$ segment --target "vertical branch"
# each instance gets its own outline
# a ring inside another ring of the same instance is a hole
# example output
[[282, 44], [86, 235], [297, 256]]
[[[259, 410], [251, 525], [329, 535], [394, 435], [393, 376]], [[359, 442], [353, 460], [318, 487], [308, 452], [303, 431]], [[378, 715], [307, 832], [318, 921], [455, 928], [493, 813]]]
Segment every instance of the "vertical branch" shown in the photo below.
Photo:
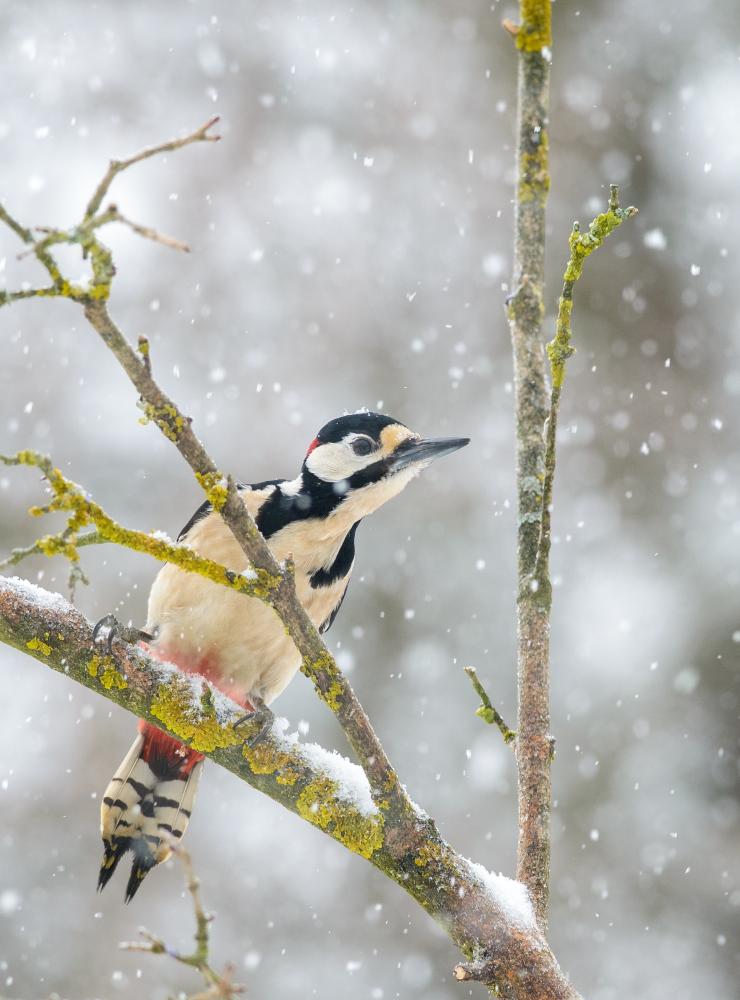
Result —
[[547, 401], [544, 348], [541, 337], [544, 282], [545, 208], [549, 187], [548, 154], [549, 49], [551, 45], [551, 0], [520, 0], [520, 24], [514, 36], [518, 50], [517, 131], [517, 176], [513, 294], [507, 305], [513, 351], [516, 404], [518, 528], [518, 698], [517, 753], [519, 816], [517, 878], [528, 886], [540, 926], [546, 926], [549, 887], [551, 786], [550, 781], [551, 742], [549, 732], [549, 618], [551, 594], [549, 578], [534, 579], [542, 512]]

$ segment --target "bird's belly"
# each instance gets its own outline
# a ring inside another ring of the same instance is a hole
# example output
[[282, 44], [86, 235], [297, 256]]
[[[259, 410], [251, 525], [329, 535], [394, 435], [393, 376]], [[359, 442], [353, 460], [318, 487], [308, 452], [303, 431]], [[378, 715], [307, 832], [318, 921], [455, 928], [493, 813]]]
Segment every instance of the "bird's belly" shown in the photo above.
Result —
[[[251, 694], [258, 695], [268, 704], [282, 692], [300, 667], [301, 657], [275, 612], [261, 601], [235, 592], [168, 564], [160, 572], [152, 588], [149, 604], [148, 627], [157, 629], [156, 648], [159, 654], [186, 670], [206, 674], [218, 687], [241, 702]], [[312, 589], [307, 575], [296, 573], [297, 595], [317, 628], [327, 619], [341, 597], [346, 581], [338, 581], [329, 587]]]

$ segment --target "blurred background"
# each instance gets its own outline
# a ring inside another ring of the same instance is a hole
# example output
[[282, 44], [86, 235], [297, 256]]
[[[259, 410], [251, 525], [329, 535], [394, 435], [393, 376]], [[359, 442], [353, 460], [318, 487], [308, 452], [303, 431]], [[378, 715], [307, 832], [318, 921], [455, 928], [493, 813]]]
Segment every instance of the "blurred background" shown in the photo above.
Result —
[[[129, 338], [150, 337], [156, 376], [189, 414], [218, 464], [246, 481], [296, 474], [308, 443], [326, 419], [361, 406], [385, 410], [426, 435], [471, 435], [471, 447], [436, 466], [359, 530], [356, 575], [328, 642], [351, 677], [406, 785], [457, 849], [496, 871], [514, 871], [516, 813], [514, 760], [497, 733], [475, 718], [476, 698], [461, 668], [474, 663], [507, 721], [515, 723], [515, 513], [511, 359], [503, 306], [511, 271], [515, 50], [499, 21], [517, 16], [515, 3], [360, 0], [354, 4], [209, 0], [175, 3], [0, 2], [2, 200], [25, 224], [74, 224], [108, 160], [189, 130], [218, 112], [223, 140], [142, 164], [116, 182], [112, 196], [127, 216], [192, 243], [192, 255], [177, 254], [113, 226], [105, 232], [119, 269], [110, 308]], [[680, 0], [647, 12], [643, 1], [555, 3], [546, 331], [550, 336], [570, 227], [603, 209], [610, 180], [641, 210], [590, 262], [576, 293], [575, 342], [564, 396], [554, 521], [553, 728], [556, 739], [551, 938], [562, 965], [588, 998], [703, 996], [730, 1000], [740, 975], [738, 745], [740, 602], [740, 395], [738, 25], [735, 0]], [[5, 647], [0, 650], [0, 994], [25, 1000], [51, 996], [156, 999], [199, 988], [197, 977], [166, 959], [118, 952], [141, 923], [185, 948], [194, 928], [179, 869], [158, 870], [127, 909], [122, 875], [97, 897], [99, 796], [133, 737], [133, 718]], [[449, 1000], [469, 993], [450, 978], [456, 951], [425, 914], [377, 871], [213, 765], [208, 767], [188, 840], [214, 923], [214, 962], [233, 961], [254, 1000], [296, 997]], [[47, 453], [125, 524], [176, 533], [202, 499], [188, 469], [156, 429], [139, 425], [133, 388], [72, 303], [32, 300], [0, 312], [0, 451], [31, 447]], [[85, 551], [80, 606], [93, 621], [110, 611], [142, 624], [154, 563], [104, 547]], [[43, 492], [36, 472], [0, 472], [0, 548], [4, 552], [53, 528], [26, 516]], [[300, 675], [275, 707], [314, 739], [347, 752], [341, 732]], [[0, 254], [8, 288], [45, 277], [3, 230]], [[64, 592], [67, 566], [39, 558], [18, 568], [28, 578]], [[64, 261], [75, 279], [87, 266], [71, 252]]]

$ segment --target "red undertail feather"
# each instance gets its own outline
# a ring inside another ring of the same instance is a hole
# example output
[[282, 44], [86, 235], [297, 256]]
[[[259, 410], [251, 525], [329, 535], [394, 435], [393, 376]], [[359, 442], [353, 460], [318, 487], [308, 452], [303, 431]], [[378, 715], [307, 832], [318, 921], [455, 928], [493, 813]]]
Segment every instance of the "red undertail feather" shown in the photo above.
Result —
[[126, 890], [126, 903], [132, 899], [147, 873], [155, 866], [168, 858], [171, 852], [167, 836], [178, 839], [182, 837], [188, 824], [194, 802], [204, 755], [189, 748], [150, 724], [140, 721], [138, 735], [107, 788], [101, 806], [101, 830], [104, 846], [104, 857], [99, 876], [98, 889], [102, 890], [111, 878], [121, 858], [128, 851], [133, 852], [133, 863]]

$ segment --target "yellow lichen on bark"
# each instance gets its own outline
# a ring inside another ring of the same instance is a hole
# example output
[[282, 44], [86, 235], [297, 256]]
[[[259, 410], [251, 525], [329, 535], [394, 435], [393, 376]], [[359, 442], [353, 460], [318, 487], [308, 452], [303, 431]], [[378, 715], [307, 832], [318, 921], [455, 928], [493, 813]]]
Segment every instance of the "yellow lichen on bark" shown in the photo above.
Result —
[[516, 44], [518, 49], [528, 52], [539, 52], [544, 48], [552, 45], [551, 12], [551, 0], [520, 0], [520, 24], [516, 36]]
[[368, 859], [383, 846], [384, 817], [380, 813], [365, 815], [348, 802], [339, 801], [336, 797], [339, 787], [336, 782], [327, 777], [313, 780], [302, 791], [297, 801], [297, 808], [300, 815], [310, 823], [328, 832], [354, 853]]
[[193, 702], [193, 689], [190, 683], [182, 678], [174, 677], [160, 686], [150, 706], [151, 714], [164, 723], [168, 730], [194, 749], [203, 752], [210, 752], [216, 749], [233, 746], [241, 742], [241, 737], [235, 732], [232, 724], [223, 724], [217, 719], [215, 709], [209, 699], [202, 699], [197, 707]]

